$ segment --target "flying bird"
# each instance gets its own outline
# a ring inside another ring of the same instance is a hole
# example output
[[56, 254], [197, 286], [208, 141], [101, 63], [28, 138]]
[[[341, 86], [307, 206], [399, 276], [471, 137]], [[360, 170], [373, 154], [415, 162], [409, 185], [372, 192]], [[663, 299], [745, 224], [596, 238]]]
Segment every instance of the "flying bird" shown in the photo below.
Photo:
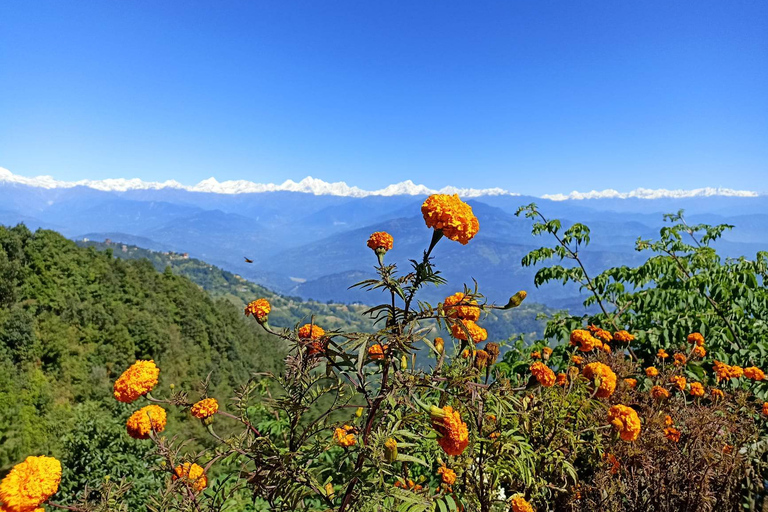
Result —
[[250, 259], [246, 257], [244, 257], [245, 262], [248, 263], [253, 263], [253, 260]]

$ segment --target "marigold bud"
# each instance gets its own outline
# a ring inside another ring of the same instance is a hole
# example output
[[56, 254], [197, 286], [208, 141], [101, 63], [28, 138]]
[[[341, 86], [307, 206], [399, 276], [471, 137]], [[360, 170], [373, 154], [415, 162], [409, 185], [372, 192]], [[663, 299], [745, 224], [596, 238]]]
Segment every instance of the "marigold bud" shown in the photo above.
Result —
[[434, 346], [436, 350], [441, 355], [444, 351], [444, 342], [443, 338], [439, 337], [436, 337], [434, 341]]
[[385, 454], [385, 460], [390, 463], [394, 462], [397, 458], [398, 454], [397, 447], [397, 442], [393, 438], [389, 438], [384, 442], [385, 448], [384, 452]]

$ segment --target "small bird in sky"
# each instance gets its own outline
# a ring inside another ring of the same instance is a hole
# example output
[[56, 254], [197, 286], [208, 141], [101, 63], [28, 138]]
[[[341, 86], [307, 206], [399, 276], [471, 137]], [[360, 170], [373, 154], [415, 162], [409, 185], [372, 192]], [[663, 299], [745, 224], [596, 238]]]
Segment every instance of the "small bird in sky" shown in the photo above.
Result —
[[253, 263], [253, 260], [250, 259], [246, 257], [244, 257], [245, 262], [248, 263]]

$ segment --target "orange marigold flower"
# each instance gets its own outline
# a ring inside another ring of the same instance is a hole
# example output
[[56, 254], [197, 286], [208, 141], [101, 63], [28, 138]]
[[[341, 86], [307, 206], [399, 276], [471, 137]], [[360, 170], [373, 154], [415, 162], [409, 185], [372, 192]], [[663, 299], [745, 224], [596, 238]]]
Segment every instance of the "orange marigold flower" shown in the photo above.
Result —
[[611, 347], [607, 344], [603, 344], [600, 349], [604, 352], [609, 354], [613, 352], [612, 351]]
[[459, 456], [466, 448], [469, 442], [467, 425], [462, 420], [459, 412], [454, 410], [451, 406], [446, 406], [442, 408], [431, 406], [430, 413], [433, 428], [442, 436], [438, 439], [438, 443], [447, 455]]
[[558, 373], [557, 375], [555, 384], [559, 386], [566, 386], [568, 382], [567, 375], [568, 374], [562, 373]]
[[570, 336], [570, 344], [577, 347], [581, 352], [588, 352], [593, 350], [602, 346], [602, 342], [594, 337], [588, 330], [581, 329], [573, 330]]
[[768, 402], [764, 402], [762, 406], [762, 413], [764, 416], [768, 416]]
[[266, 320], [271, 310], [271, 306], [267, 299], [261, 298], [251, 302], [246, 306], [245, 311], [245, 315], [247, 316], [252, 315], [257, 321], [262, 322]]
[[690, 385], [689, 392], [691, 396], [700, 397], [704, 396], [705, 392], [705, 390], [702, 384], [698, 382], [692, 382]]
[[665, 418], [665, 425], [667, 426], [671, 426], [673, 425], [673, 421], [670, 415], [666, 415]]
[[663, 360], [669, 357], [669, 355], [665, 350], [665, 349], [660, 348], [657, 353], [656, 356], [658, 358]]
[[442, 483], [449, 485], [453, 485], [456, 480], [456, 474], [453, 470], [448, 468], [444, 465], [438, 468], [437, 472], [441, 477]]
[[618, 474], [620, 468], [620, 464], [617, 458], [613, 454], [609, 453], [605, 453], [603, 457], [611, 466], [611, 470], [610, 471], [612, 475]]
[[471, 352], [467, 349], [464, 349], [461, 354], [461, 357], [465, 359], [466, 359], [469, 357], [470, 353]]
[[541, 359], [541, 355], [539, 351], [534, 351], [531, 353], [531, 357], [534, 359]]
[[624, 381], [627, 385], [628, 387], [632, 389], [636, 388], [637, 384], [637, 380], [633, 378], [625, 378]]
[[583, 358], [580, 356], [575, 355], [571, 356], [571, 361], [575, 364], [579, 365], [583, 363]]
[[754, 367], [748, 367], [743, 369], [743, 374], [746, 378], [757, 381], [761, 381], [765, 379], [765, 374], [762, 370], [758, 368], [753, 366]]
[[686, 384], [686, 378], [681, 376], [673, 375], [675, 376], [670, 377], [670, 381], [678, 390], [683, 391], [685, 390]]
[[654, 377], [658, 376], [659, 372], [658, 371], [655, 367], [652, 366], [645, 369], [645, 372], [648, 377]]
[[388, 350], [388, 345], [382, 345], [377, 343], [368, 348], [368, 354], [371, 360], [383, 360], [385, 356], [385, 352]]
[[195, 417], [200, 419], [204, 419], [209, 417], [213, 415], [218, 411], [219, 407], [217, 400], [214, 398], [206, 398], [195, 403], [191, 408], [191, 414]]
[[664, 434], [667, 439], [676, 443], [679, 442], [681, 436], [681, 432], [677, 429], [673, 427], [668, 427], [664, 429]]
[[186, 462], [175, 467], [174, 470], [173, 480], [181, 479], [190, 486], [192, 490], [196, 493], [203, 491], [207, 486], [207, 477], [202, 467], [195, 463]]
[[685, 355], [680, 353], [676, 353], [675, 355], [674, 353], [674, 365], [677, 366], [682, 366], [686, 364], [687, 363], [687, 359]]
[[721, 380], [726, 380], [734, 378], [740, 378], [744, 373], [742, 368], [738, 366], [730, 366], [719, 361], [715, 360], [714, 363], [714, 371], [716, 375], [718, 382]]
[[484, 350], [477, 350], [475, 353], [475, 358], [474, 365], [479, 369], [485, 368], [488, 364], [490, 359], [490, 355]]
[[554, 385], [556, 380], [554, 372], [544, 364], [540, 362], [535, 362], [530, 366], [530, 370], [534, 377], [535, 377], [539, 384], [545, 387], [550, 387]]
[[354, 427], [348, 425], [344, 425], [343, 427], [335, 429], [333, 438], [335, 442], [339, 445], [343, 447], [350, 447], [356, 444], [356, 439], [354, 433]]
[[62, 471], [60, 462], [53, 457], [41, 456], [29, 456], [22, 462], [14, 466], [0, 483], [0, 500], [2, 504], [0, 510], [11, 512], [32, 512], [44, 509], [38, 507], [58, 491], [61, 479]]
[[605, 364], [598, 362], [594, 362], [586, 365], [583, 370], [583, 376], [594, 382], [597, 387], [596, 396], [602, 398], [610, 397], [615, 391], [617, 383], [617, 378], [615, 373]]
[[383, 249], [385, 252], [393, 248], [393, 237], [386, 232], [373, 232], [370, 236], [367, 242], [367, 246], [371, 249], [375, 251], [378, 249]]
[[543, 359], [546, 360], [547, 360], [551, 357], [553, 350], [552, 348], [548, 347], [543, 347], [542, 350]]
[[126, 423], [127, 431], [132, 438], [139, 439], [148, 439], [151, 432], [159, 433], [165, 429], [167, 417], [166, 412], [162, 407], [153, 404], [144, 407], [132, 414], [128, 419]]
[[118, 401], [126, 403], [131, 403], [151, 390], [158, 383], [159, 371], [153, 360], [146, 361], [142, 360], [138, 360], [132, 365], [115, 381], [113, 395]]
[[305, 324], [299, 328], [298, 333], [299, 338], [306, 340], [315, 340], [320, 338], [325, 335], [325, 331], [320, 327], [316, 325], [312, 324]]
[[650, 393], [652, 398], [658, 400], [669, 398], [669, 394], [668, 390], [660, 386], [656, 385], [652, 387]]
[[713, 388], [709, 391], [713, 399], [725, 398], [724, 397], [724, 392], [719, 389]]
[[621, 439], [628, 442], [635, 441], [639, 436], [641, 428], [640, 420], [635, 410], [630, 407], [622, 405], [613, 405], [608, 412], [608, 420], [620, 434]]
[[451, 331], [453, 336], [458, 339], [468, 341], [467, 333], [464, 330], [468, 331], [474, 343], [478, 343], [487, 340], [487, 331], [483, 328], [477, 325], [474, 321], [460, 319], [451, 325]]
[[726, 454], [730, 454], [733, 452], [734, 446], [732, 445], [725, 444], [722, 450], [723, 453]]
[[625, 343], [629, 343], [636, 338], [626, 330], [619, 330], [614, 333], [613, 337], [614, 341]]
[[697, 345], [693, 347], [692, 353], [692, 357], [695, 357], [702, 358], [706, 356], [706, 350], [703, 346], [699, 346]]
[[534, 512], [533, 508], [528, 501], [526, 501], [522, 495], [515, 495], [510, 500], [511, 508], [512, 512]]
[[603, 329], [594, 325], [589, 325], [588, 329], [592, 334], [595, 337], [603, 342], [609, 342], [613, 340], [613, 336], [610, 332]]
[[441, 231], [447, 238], [465, 245], [479, 232], [479, 223], [472, 210], [471, 206], [461, 200], [458, 195], [435, 194], [428, 197], [423, 204], [421, 209], [427, 227]]
[[444, 299], [443, 308], [445, 315], [450, 318], [458, 318], [475, 321], [479, 320], [480, 316], [480, 308], [477, 304], [477, 300], [469, 299], [463, 292], [458, 292]]
[[703, 346], [705, 342], [703, 335], [697, 332], [693, 333], [692, 333], [687, 336], [687, 341], [692, 344], [695, 344], [699, 346]]

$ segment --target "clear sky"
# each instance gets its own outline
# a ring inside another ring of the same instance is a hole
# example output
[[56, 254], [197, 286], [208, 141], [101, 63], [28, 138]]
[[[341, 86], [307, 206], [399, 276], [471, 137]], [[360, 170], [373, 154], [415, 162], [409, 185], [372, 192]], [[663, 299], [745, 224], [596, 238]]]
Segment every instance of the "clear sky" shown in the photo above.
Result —
[[596, 0], [402, 1], [110, 0], [0, 1], [0, 166], [22, 175], [50, 174], [63, 180], [133, 177], [156, 181], [174, 179], [190, 185], [208, 177], [274, 182], [311, 176], [372, 189], [408, 179], [431, 186], [502, 187], [517, 192], [535, 194], [601, 189], [729, 187], [765, 191], [768, 174], [768, 0]]

